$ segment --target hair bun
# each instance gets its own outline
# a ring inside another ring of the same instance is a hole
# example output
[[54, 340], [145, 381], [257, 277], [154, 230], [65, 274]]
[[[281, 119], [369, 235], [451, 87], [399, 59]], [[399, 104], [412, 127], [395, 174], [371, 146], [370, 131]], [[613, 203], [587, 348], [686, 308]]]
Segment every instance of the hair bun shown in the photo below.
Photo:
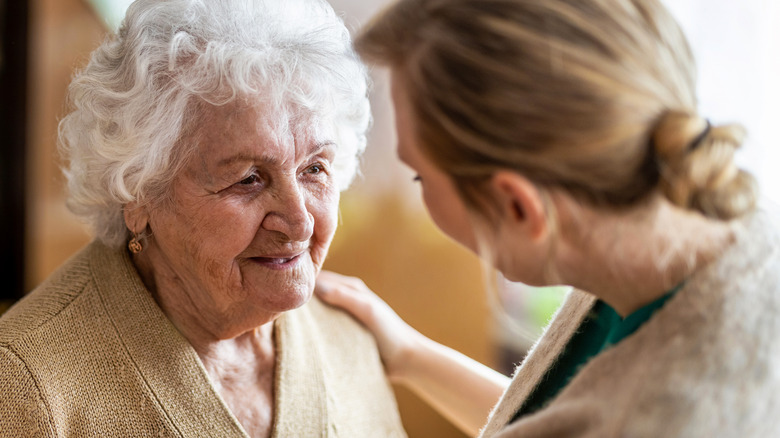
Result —
[[652, 136], [660, 174], [660, 190], [672, 203], [680, 207], [696, 210], [709, 217], [727, 219], [738, 217], [753, 210], [757, 199], [757, 186], [754, 178], [747, 172], [736, 167], [734, 160], [734, 153], [741, 145], [746, 135], [745, 129], [739, 125], [711, 126], [708, 121], [694, 114], [676, 111], [668, 111], [659, 121]]

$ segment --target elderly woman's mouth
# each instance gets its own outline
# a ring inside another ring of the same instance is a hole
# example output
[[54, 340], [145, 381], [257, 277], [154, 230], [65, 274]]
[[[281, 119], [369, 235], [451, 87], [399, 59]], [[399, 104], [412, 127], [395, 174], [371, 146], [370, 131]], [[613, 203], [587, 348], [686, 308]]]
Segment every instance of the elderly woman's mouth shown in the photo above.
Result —
[[285, 256], [263, 257], [255, 257], [251, 258], [252, 261], [269, 269], [282, 270], [296, 267], [299, 263], [304, 253], [303, 252], [297, 254]]

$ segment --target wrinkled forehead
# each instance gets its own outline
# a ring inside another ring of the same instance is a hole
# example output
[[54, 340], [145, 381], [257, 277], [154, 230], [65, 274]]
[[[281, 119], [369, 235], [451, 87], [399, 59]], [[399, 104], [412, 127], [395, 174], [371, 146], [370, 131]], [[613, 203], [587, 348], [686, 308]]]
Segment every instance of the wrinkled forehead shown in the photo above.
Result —
[[265, 98], [261, 96], [251, 96], [249, 97], [237, 97], [228, 103], [216, 105], [204, 102], [198, 105], [198, 129], [204, 125], [221, 125], [235, 129], [237, 123], [246, 124], [251, 122], [251, 128], [261, 130], [279, 136], [305, 136], [315, 138], [328, 134], [334, 121], [327, 115], [289, 100], [279, 101]]
[[327, 121], [310, 111], [301, 111], [293, 105], [270, 103], [261, 99], [237, 98], [225, 104], [198, 103], [197, 110], [186, 132], [181, 136], [177, 146], [175, 172], [195, 172], [195, 177], [210, 179], [219, 173], [219, 163], [228, 163], [240, 167], [238, 163], [251, 161], [262, 162], [279, 169], [294, 168], [322, 145], [328, 144], [332, 150], [338, 149], [332, 135], [333, 131]]
[[314, 143], [335, 143], [335, 125], [332, 119], [300, 105], [288, 101], [278, 102], [265, 99], [260, 96], [236, 98], [228, 103], [216, 105], [204, 101], [197, 105], [196, 114], [189, 130], [189, 137], [197, 141], [188, 143], [202, 151], [205, 146], [216, 145], [224, 147], [230, 144], [239, 143], [248, 138], [259, 138], [266, 147], [287, 149], [293, 152], [297, 146]]

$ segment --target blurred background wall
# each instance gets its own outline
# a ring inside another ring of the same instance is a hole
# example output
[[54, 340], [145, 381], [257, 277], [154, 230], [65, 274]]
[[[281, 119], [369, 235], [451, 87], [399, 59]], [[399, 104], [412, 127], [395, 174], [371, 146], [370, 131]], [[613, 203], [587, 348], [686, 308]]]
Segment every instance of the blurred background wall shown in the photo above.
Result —
[[29, 95], [29, 105], [27, 179], [27, 198], [28, 202], [26, 239], [27, 245], [25, 284], [26, 290], [30, 290], [44, 279], [68, 257], [90, 240], [88, 230], [65, 208], [64, 179], [59, 169], [61, 163], [56, 150], [58, 120], [64, 114], [66, 107], [65, 97], [67, 88], [74, 70], [85, 65], [89, 54], [106, 36], [106, 27], [87, 2], [80, 0], [30, 0]]
[[[401, 316], [425, 334], [500, 370], [511, 368], [559, 302], [562, 291], [535, 291], [516, 284], [500, 288], [507, 294], [507, 309], [516, 314], [532, 315], [521, 336], [493, 316], [483, 292], [483, 274], [476, 258], [444, 237], [427, 219], [411, 174], [395, 160], [392, 110], [388, 98], [387, 71], [373, 70], [374, 87], [372, 97], [374, 120], [361, 176], [342, 198], [341, 224], [325, 267], [361, 278], [391, 304]], [[7, 286], [0, 294], [0, 311], [24, 291], [30, 291], [67, 258], [90, 240], [89, 232], [64, 208], [63, 180], [56, 151], [56, 124], [66, 109], [65, 92], [73, 71], [85, 65], [90, 51], [97, 46], [120, 16], [128, 0], [0, 0], [3, 54], [0, 61], [4, 74], [25, 73], [6, 92], [21, 96], [21, 103], [3, 99], [3, 113], [17, 118], [2, 117], [0, 127], [19, 127], [16, 140], [3, 135], [0, 157], [0, 224], [6, 236], [0, 242], [7, 262], [0, 264], [0, 273], [6, 280], [23, 273], [17, 285]], [[774, 126], [780, 114], [780, 27], [771, 24], [780, 22], [777, 0], [745, 0], [738, 5], [728, 0], [676, 0], [670, 3], [691, 37], [700, 66], [702, 111], [716, 122], [737, 120], [748, 125], [752, 137], [740, 159], [759, 176], [770, 201], [779, 199], [780, 173], [774, 170], [780, 162], [780, 132]], [[462, 435], [407, 391], [397, 390], [404, 423], [411, 437], [457, 437]], [[356, 30], [389, 0], [330, 0], [352, 31]], [[8, 57], [23, 47], [21, 58]], [[2, 182], [17, 180], [12, 190]], [[8, 5], [25, 5], [23, 12]], [[13, 216], [24, 221], [14, 225]], [[16, 201], [7, 193], [18, 194]]]

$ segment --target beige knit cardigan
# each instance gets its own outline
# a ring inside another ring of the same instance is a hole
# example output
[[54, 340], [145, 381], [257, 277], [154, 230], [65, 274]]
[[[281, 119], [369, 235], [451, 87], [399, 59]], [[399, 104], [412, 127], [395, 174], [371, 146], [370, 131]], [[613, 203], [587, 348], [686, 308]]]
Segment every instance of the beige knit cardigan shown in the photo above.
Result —
[[583, 437], [601, 438], [678, 437], [759, 438], [780, 437], [780, 240], [777, 223], [762, 214], [734, 223], [737, 242], [715, 261], [690, 278], [674, 297], [634, 334], [589, 362], [548, 406], [507, 426], [510, 420], [557, 357], [592, 307], [595, 298], [583, 292], [573, 292], [523, 364], [518, 368], [510, 386], [493, 412], [480, 436], [500, 438]]
[[[110, 249], [94, 241], [0, 319], [0, 437], [247, 437], [211, 383], [195, 351], [168, 320], [143, 285], [125, 250]], [[401, 437], [405, 434], [372, 337], [349, 317], [314, 299], [304, 307], [284, 314], [275, 323], [277, 356], [273, 437]]]

